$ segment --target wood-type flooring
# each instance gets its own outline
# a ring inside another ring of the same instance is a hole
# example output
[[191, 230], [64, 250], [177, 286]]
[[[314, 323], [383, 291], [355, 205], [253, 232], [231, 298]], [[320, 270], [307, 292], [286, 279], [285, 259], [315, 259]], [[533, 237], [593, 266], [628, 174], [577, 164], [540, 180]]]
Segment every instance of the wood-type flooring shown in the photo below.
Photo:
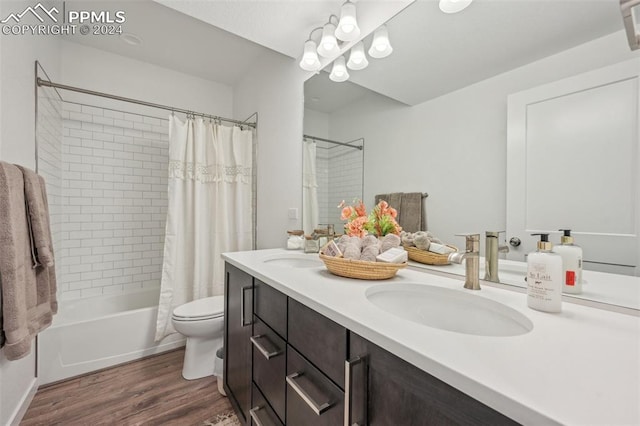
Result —
[[174, 425], [179, 426], [202, 425], [204, 421], [231, 410], [231, 406], [227, 398], [220, 395], [217, 390], [217, 384], [215, 376], [189, 381], [182, 378], [181, 373], [184, 351], [180, 349], [100, 371], [45, 387], [38, 390], [20, 425], [24, 426], [41, 425], [62, 425], [66, 426], [111, 425], [125, 426], [134, 425]]

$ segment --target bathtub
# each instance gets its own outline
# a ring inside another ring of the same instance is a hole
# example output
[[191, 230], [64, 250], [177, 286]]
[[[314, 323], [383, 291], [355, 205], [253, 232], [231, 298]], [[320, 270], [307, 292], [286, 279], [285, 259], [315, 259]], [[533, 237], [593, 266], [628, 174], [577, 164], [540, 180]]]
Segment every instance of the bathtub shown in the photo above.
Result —
[[54, 317], [52, 325], [38, 335], [38, 379], [40, 385], [55, 382], [154, 354], [170, 350], [184, 345], [185, 339], [181, 334], [172, 334], [158, 343], [154, 342], [154, 338], [159, 288], [140, 292], [65, 301], [60, 301], [58, 312]]

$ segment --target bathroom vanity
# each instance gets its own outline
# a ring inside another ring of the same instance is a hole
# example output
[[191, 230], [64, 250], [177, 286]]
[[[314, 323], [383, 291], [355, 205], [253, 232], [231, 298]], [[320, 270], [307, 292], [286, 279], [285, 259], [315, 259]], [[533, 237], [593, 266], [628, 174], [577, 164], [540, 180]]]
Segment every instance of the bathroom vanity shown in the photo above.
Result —
[[[381, 282], [346, 279], [331, 275], [316, 256], [275, 249], [224, 254], [226, 262], [225, 313], [225, 389], [240, 419], [246, 424], [334, 425], [483, 424], [640, 424], [640, 318], [567, 303], [560, 314], [548, 314], [527, 309], [525, 294], [485, 286], [481, 291], [462, 290], [462, 281], [417, 270], [402, 269], [395, 278]], [[498, 314], [499, 320], [492, 326], [480, 316], [471, 319], [475, 306]], [[397, 301], [408, 295], [406, 312], [392, 310], [393, 302], [385, 298], [388, 293]], [[452, 308], [441, 311], [440, 318], [427, 318], [436, 307], [426, 296]], [[476, 321], [482, 327], [468, 326]]]

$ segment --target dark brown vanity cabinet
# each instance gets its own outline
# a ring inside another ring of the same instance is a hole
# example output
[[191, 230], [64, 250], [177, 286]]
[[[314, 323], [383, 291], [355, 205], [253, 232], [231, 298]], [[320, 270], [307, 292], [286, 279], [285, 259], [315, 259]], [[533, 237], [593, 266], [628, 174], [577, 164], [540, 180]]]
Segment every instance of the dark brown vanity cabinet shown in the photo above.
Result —
[[517, 425], [514, 421], [385, 350], [354, 333], [350, 332], [350, 358], [347, 362], [347, 387], [349, 424], [378, 426], [397, 425], [493, 425]]
[[252, 331], [253, 294], [253, 277], [226, 262], [225, 271], [225, 318], [224, 345], [225, 349], [224, 376], [224, 388], [241, 421], [245, 424], [248, 419], [251, 402], [252, 356], [250, 339]]
[[516, 423], [494, 410], [354, 333], [314, 310], [227, 263], [225, 326], [225, 389], [243, 425], [337, 426], [346, 424], [363, 426], [456, 425], [511, 425]]

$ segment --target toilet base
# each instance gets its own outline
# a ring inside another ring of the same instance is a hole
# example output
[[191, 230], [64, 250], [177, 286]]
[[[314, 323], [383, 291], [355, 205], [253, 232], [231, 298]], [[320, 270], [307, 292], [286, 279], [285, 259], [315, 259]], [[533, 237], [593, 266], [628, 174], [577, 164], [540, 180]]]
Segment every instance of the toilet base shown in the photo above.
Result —
[[222, 345], [222, 338], [207, 338], [189, 337], [186, 342], [185, 355], [183, 365], [182, 376], [187, 380], [193, 380], [214, 375], [215, 359], [215, 353]]

